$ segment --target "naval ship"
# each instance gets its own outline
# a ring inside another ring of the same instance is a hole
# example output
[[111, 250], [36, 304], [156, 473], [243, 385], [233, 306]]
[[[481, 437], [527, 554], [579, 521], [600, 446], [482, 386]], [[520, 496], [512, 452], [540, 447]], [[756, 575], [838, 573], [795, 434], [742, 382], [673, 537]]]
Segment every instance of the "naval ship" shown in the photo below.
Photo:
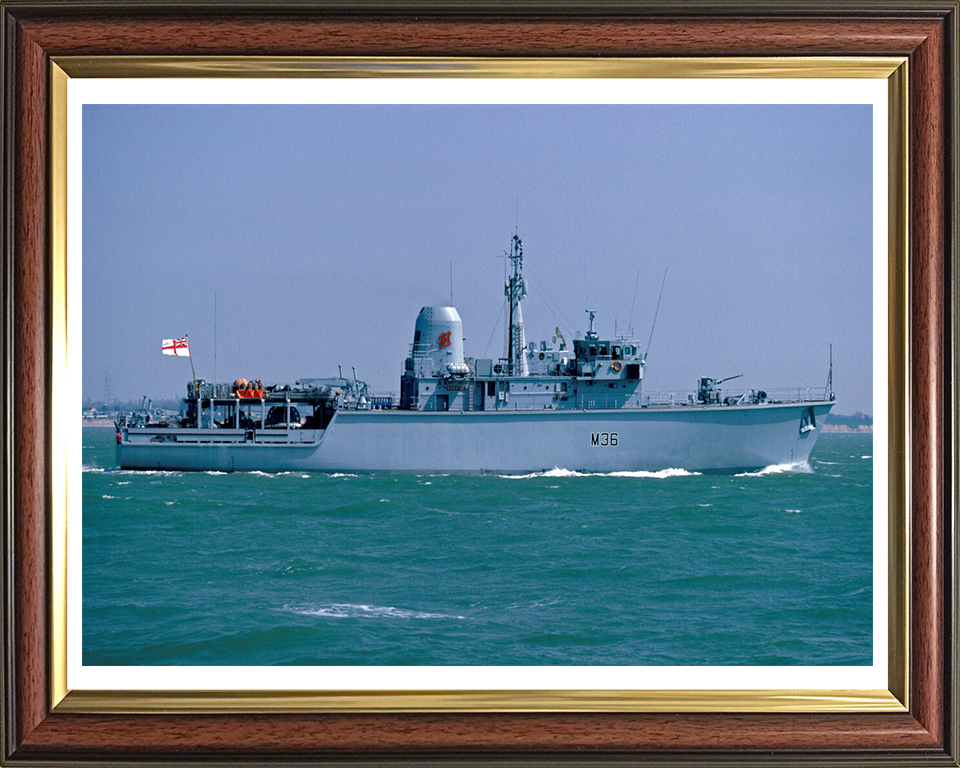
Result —
[[525, 292], [522, 242], [515, 233], [508, 255], [513, 269], [504, 286], [509, 313], [504, 357], [497, 359], [464, 357], [462, 322], [453, 306], [423, 307], [419, 313], [400, 382], [399, 396], [374, 396], [358, 377], [297, 380], [293, 385], [265, 385], [240, 379], [229, 385], [191, 380], [178, 417], [160, 421], [143, 413], [130, 413], [117, 419], [116, 463], [125, 470], [278, 471], [525, 474], [556, 469], [601, 473], [679, 469], [708, 473], [733, 473], [806, 462], [835, 399], [832, 389], [832, 362], [827, 387], [784, 392], [756, 390], [724, 395], [718, 379], [702, 377], [693, 392], [652, 398], [642, 395], [646, 355], [632, 337], [601, 338], [594, 328], [595, 312], [589, 309], [589, 330], [569, 348], [559, 329], [551, 342], [526, 343], [521, 307]]

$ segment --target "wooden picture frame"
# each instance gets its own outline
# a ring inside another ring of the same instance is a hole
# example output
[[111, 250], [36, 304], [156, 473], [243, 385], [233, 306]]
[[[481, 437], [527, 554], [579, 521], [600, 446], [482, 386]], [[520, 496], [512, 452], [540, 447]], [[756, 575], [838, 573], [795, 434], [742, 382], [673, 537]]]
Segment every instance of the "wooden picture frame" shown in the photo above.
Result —
[[[0, 414], [4, 443], [3, 708], [1, 761], [13, 765], [101, 763], [285, 763], [470, 764], [505, 763], [958, 765], [957, 586], [957, 277], [957, 2], [786, 3], [390, 4], [313, 3], [49, 2], [1, 2], [3, 22], [3, 408]], [[254, 694], [243, 708], [218, 706], [216, 697], [174, 699], [126, 714], [109, 708], [62, 707], [56, 675], [57, 590], [64, 589], [51, 547], [62, 463], [52, 450], [59, 312], [53, 289], [61, 264], [52, 254], [62, 214], [51, 202], [63, 177], [50, 169], [56, 135], [56, 60], [82, 56], [94, 70], [99, 56], [131, 57], [536, 57], [626, 57], [841, 56], [906, 58], [909, 83], [906, 147], [909, 176], [902, 203], [909, 212], [904, 236], [908, 264], [891, 304], [903, 299], [906, 410], [898, 412], [901, 440], [890, 452], [905, 468], [906, 573], [903, 706], [863, 711], [691, 711], [665, 700], [658, 711], [618, 711], [617, 705], [560, 712], [534, 708], [519, 713], [495, 706], [476, 711], [400, 709], [396, 711], [268, 711]]]

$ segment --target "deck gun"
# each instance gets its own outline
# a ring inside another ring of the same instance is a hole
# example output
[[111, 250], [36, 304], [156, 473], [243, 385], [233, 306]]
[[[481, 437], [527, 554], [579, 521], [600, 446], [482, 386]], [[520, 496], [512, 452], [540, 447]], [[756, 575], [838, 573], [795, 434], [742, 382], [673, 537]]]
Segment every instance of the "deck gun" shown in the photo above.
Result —
[[718, 380], [713, 378], [705, 377], [700, 377], [697, 398], [697, 402], [703, 404], [718, 404], [720, 401], [720, 392], [719, 385], [727, 381], [742, 377], [742, 374], [737, 375]]

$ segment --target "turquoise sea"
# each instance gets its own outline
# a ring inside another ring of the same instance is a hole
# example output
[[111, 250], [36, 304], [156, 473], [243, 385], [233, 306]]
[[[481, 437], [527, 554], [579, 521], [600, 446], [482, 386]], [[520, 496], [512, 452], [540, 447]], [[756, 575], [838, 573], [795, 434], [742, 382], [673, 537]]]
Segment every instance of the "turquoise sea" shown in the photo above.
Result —
[[113, 429], [83, 429], [83, 663], [87, 665], [867, 665], [872, 663], [872, 434], [822, 434], [808, 465], [732, 477], [680, 472], [585, 475], [560, 470], [522, 477], [128, 472], [115, 469]]

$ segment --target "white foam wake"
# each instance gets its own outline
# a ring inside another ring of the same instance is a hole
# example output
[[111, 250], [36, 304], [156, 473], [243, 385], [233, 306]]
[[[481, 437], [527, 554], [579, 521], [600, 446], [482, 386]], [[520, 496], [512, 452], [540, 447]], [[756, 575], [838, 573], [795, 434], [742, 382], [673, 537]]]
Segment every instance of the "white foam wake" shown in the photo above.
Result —
[[675, 477], [685, 477], [702, 475], [700, 472], [690, 471], [679, 468], [669, 468], [664, 470], [654, 471], [623, 471], [610, 473], [604, 476], [619, 477], [629, 477], [646, 478], [663, 479]]
[[329, 618], [376, 618], [399, 619], [464, 619], [464, 616], [457, 616], [384, 606], [374, 606], [358, 604], [331, 604], [315, 607], [302, 607], [284, 606], [284, 609], [301, 615]]
[[148, 476], [171, 477], [181, 476], [183, 472], [175, 470], [111, 470], [116, 472], [119, 474], [139, 477]]
[[665, 478], [695, 476], [702, 474], [679, 468], [671, 468], [655, 471], [618, 471], [606, 473], [579, 472], [560, 468], [555, 468], [551, 470], [521, 475], [500, 475], [498, 476], [507, 479], [556, 478], [579, 477], [619, 477], [665, 479]]
[[735, 477], [756, 477], [774, 474], [789, 473], [805, 474], [814, 472], [807, 462], [795, 462], [790, 463], [771, 465], [756, 471], [736, 474]]

